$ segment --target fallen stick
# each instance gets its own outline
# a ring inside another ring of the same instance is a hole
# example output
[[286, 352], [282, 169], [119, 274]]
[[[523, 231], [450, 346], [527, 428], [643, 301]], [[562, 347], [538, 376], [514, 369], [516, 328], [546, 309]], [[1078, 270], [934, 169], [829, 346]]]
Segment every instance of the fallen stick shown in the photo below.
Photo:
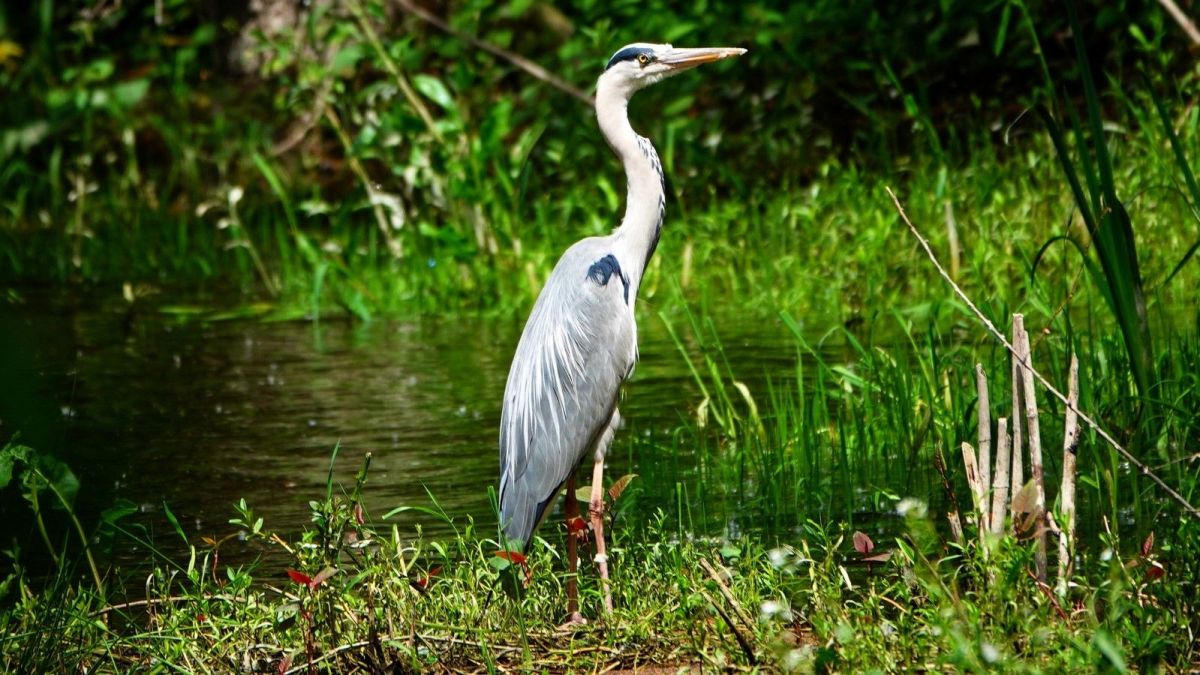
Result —
[[[1078, 419], [1090, 428], [1140, 472], [1161, 488], [1170, 497], [1184, 508], [1189, 515], [1200, 519], [1200, 511], [1185, 498], [1125, 448], [1110, 434], [1051, 384], [1041, 373], [1026, 365], [1037, 380], [1056, 398], [1077, 415]], [[950, 277], [933, 252], [928, 242], [911, 222], [899, 201], [890, 187], [885, 188], [901, 218], [916, 238], [939, 273], [950, 285], [959, 299], [963, 301], [991, 334], [1012, 354], [1017, 353], [1013, 346], [965, 293]]]

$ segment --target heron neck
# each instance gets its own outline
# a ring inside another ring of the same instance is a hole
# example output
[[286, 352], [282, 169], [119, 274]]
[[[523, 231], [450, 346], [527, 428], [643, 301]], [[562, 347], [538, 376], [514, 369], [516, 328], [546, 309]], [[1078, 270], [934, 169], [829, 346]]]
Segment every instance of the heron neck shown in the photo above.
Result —
[[614, 248], [635, 286], [635, 294], [644, 270], [657, 245], [665, 213], [664, 179], [660, 160], [651, 142], [635, 132], [629, 122], [627, 109], [630, 92], [615, 90], [602, 79], [597, 91], [596, 106], [599, 125], [608, 143], [623, 163], [628, 184], [625, 214], [621, 224], [613, 234]]

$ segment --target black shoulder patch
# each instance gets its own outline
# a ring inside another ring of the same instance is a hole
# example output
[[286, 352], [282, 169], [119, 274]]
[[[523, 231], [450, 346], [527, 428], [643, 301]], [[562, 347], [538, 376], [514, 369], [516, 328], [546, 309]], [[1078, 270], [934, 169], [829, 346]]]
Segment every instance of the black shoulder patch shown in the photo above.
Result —
[[617, 275], [623, 285], [624, 299], [627, 306], [629, 301], [629, 289], [630, 283], [628, 278], [622, 271], [616, 256], [610, 253], [596, 261], [589, 267], [587, 277], [599, 286], [606, 286], [613, 275]]
[[653, 50], [646, 47], [627, 47], [616, 52], [605, 67], [605, 72], [614, 65], [619, 62], [635, 59], [639, 54], [653, 54]]

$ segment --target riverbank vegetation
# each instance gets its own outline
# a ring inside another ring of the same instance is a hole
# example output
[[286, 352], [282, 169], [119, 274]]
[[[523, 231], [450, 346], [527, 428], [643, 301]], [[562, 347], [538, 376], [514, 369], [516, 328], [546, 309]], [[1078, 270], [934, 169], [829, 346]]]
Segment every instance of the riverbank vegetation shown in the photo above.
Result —
[[[752, 670], [1191, 670], [1197, 667], [1198, 500], [1200, 378], [1198, 126], [1195, 62], [1172, 19], [1154, 3], [1086, 5], [1077, 19], [1061, 4], [947, 2], [922, 14], [864, 0], [670, 10], [655, 3], [575, 2], [568, 11], [537, 3], [464, 3], [445, 10], [447, 25], [405, 1], [348, 0], [282, 16], [207, 14], [184, 3], [0, 8], [0, 301], [17, 307], [46, 290], [187, 320], [381, 318], [474, 312], [518, 317], [527, 310], [560, 251], [581, 236], [608, 232], [620, 218], [624, 182], [583, 100], [606, 54], [646, 33], [681, 45], [718, 42], [751, 48], [740, 72], [676, 79], [633, 102], [634, 125], [658, 144], [669, 181], [667, 229], [639, 297], [640, 321], [665, 322], [701, 393], [669, 439], [625, 432], [612, 453], [638, 458], [638, 473], [613, 505], [615, 614], [563, 632], [563, 531], [549, 526], [527, 559], [497, 552], [493, 515], [447, 514], [433, 503], [404, 505], [452, 526], [456, 536], [432, 539], [368, 511], [360, 497], [369, 459], [354, 484], [315, 494], [307, 532], [277, 532], [239, 503], [227, 528], [197, 541], [167, 516], [190, 556], [153, 555], [142, 570], [106, 569], [102, 543], [123, 536], [154, 552], [154, 542], [121, 504], [97, 519], [73, 517], [71, 469], [12, 438], [0, 454], [0, 489], [23, 494], [33, 546], [49, 549], [45, 569], [30, 569], [18, 544], [0, 573], [0, 668], [15, 671], [597, 670], [635, 667]], [[1035, 369], [1064, 393], [1079, 359], [1076, 409], [1036, 388], [1038, 458], [1025, 428], [1024, 471], [998, 509], [986, 507], [1001, 436], [1029, 417], [1020, 363], [984, 328], [987, 320], [1005, 332], [1022, 313]], [[732, 305], [745, 322], [777, 322], [791, 332], [796, 362], [752, 390], [707, 316]], [[289, 571], [221, 560], [233, 540], [285, 562]], [[888, 186], [946, 271], [942, 276], [901, 218]], [[588, 609], [596, 607], [595, 576], [586, 564], [580, 580]], [[1070, 516], [1078, 526], [1061, 557], [1053, 543]], [[992, 384], [981, 429], [979, 375]], [[673, 486], [674, 498], [644, 493], [641, 484]], [[1073, 497], [1055, 487], [1077, 470]], [[694, 466], [672, 461], [686, 447]], [[979, 533], [999, 513], [995, 535]]]

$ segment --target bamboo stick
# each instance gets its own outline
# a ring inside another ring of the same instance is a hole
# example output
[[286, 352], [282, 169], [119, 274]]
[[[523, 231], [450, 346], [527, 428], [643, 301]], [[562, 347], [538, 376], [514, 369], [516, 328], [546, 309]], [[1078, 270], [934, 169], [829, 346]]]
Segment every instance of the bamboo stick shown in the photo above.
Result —
[[1046, 529], [1042, 526], [1045, 519], [1045, 489], [1040, 438], [1040, 426], [1036, 400], [1036, 388], [1032, 372], [1032, 356], [1028, 333], [1024, 327], [1023, 314], [1014, 314], [1014, 330], [1019, 324], [1020, 328], [1021, 349], [1024, 359], [1021, 365], [1021, 377], [1026, 418], [1026, 441], [1029, 447], [1031, 476], [1034, 483], [1035, 497], [1035, 565], [1039, 581], [1045, 583], [1047, 578], [1047, 542]]
[[947, 516], [953, 538], [960, 545], [965, 544], [958, 504], [947, 474], [947, 467], [941, 449], [937, 448], [933, 457], [935, 468], [940, 476], [944, 493], [946, 494], [949, 505]]
[[986, 492], [991, 486], [991, 438], [990, 406], [987, 377], [982, 364], [976, 364], [976, 375], [978, 395], [978, 457], [980, 477], [980, 481], [984, 489], [984, 498], [981, 504], [980, 515], [980, 529], [981, 533], [988, 529], [990, 522], [990, 512], [986, 498]]
[[1058, 565], [1056, 591], [1060, 597], [1066, 595], [1069, 576], [1072, 568], [1071, 561], [1074, 550], [1075, 504], [1075, 479], [1077, 460], [1077, 451], [1080, 439], [1077, 413], [1079, 394], [1078, 374], [1079, 366], [1077, 356], [1072, 352], [1069, 370], [1068, 391], [1068, 405], [1065, 419], [1062, 481], [1060, 491], [1060, 509], [1064, 520], [1059, 533]]
[[1010, 450], [1008, 431], [1008, 419], [1001, 417], [997, 422], [996, 457], [996, 468], [993, 485], [991, 517], [991, 530], [994, 535], [1002, 534], [1009, 492], [1009, 472], [1011, 467]]
[[970, 443], [962, 442], [961, 449], [963, 457], [966, 479], [972, 495], [973, 507], [979, 537], [981, 545], [986, 543], [987, 522], [985, 516], [986, 487], [982, 481], [975, 450]]
[[[1013, 347], [1011, 376], [1012, 388], [1012, 406], [1010, 422], [1011, 446], [1010, 497], [1015, 497], [1024, 484], [1022, 449], [1023, 444], [1021, 418], [1022, 402], [1022, 380], [1019, 365], [1023, 358], [1020, 336], [1020, 328], [1014, 315], [1012, 338]], [[1014, 511], [1013, 524], [1014, 528], [1016, 520]]]
[[[1010, 353], [1015, 353], [1015, 348], [952, 278], [933, 252], [928, 241], [911, 221], [893, 190], [885, 185], [886, 191], [902, 221], [917, 240], [922, 249], [940, 275], [948, 284], [956, 295], [992, 336]], [[1118, 453], [1141, 474], [1154, 483], [1157, 487], [1186, 511], [1188, 515], [1200, 519], [1200, 508], [1193, 505], [1176, 488], [1169, 484], [1123, 445], [1109, 432], [1085, 412], [1076, 408], [1078, 419]], [[1051, 384], [1045, 376], [1035, 370], [1032, 375], [1050, 394], [1064, 405], [1068, 403], [1066, 396]]]

